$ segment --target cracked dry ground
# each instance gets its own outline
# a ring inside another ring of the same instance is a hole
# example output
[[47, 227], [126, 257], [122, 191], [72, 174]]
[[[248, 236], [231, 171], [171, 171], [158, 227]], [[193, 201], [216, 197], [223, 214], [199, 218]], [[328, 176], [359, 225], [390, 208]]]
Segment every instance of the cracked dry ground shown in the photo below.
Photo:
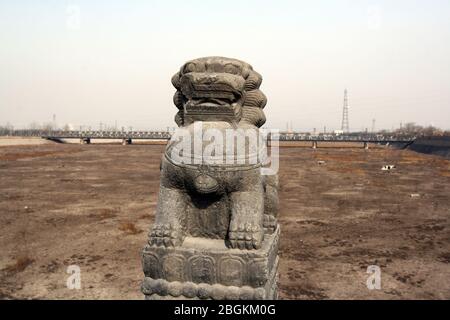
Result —
[[[282, 148], [280, 152], [280, 221], [282, 228], [280, 252], [280, 273], [279, 290], [281, 299], [450, 299], [450, 192], [450, 161], [437, 157], [401, 150], [341, 148], [337, 149]], [[153, 221], [159, 182], [159, 162], [164, 145], [72, 145], [50, 144], [38, 146], [9, 146], [0, 148], [0, 298], [77, 299], [143, 299], [139, 289], [141, 278], [140, 251], [146, 241], [146, 233]], [[82, 290], [66, 289], [67, 267], [73, 264], [81, 266]], [[366, 285], [368, 265], [378, 265], [381, 269], [381, 290], [368, 290]], [[388, 173], [379, 170], [384, 164], [395, 164], [398, 168]], [[318, 165], [320, 159], [326, 163]]]

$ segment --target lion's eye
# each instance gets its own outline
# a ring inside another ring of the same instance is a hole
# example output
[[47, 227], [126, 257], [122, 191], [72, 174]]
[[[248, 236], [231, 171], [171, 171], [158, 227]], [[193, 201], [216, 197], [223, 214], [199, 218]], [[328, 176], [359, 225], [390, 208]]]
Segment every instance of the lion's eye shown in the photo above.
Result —
[[238, 67], [234, 65], [230, 64], [229, 64], [224, 67], [224, 71], [227, 73], [234, 74], [239, 74], [240, 71]]
[[195, 72], [196, 70], [196, 65], [193, 63], [190, 63], [186, 64], [186, 65], [184, 69], [184, 73], [186, 73]]

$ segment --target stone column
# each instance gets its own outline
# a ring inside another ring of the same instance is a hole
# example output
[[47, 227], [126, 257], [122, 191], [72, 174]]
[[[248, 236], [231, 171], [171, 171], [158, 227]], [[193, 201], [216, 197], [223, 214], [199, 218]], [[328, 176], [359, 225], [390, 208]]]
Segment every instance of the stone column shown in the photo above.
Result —
[[80, 144], [90, 144], [91, 142], [90, 138], [86, 137], [82, 138], [80, 138]]
[[123, 138], [122, 141], [122, 145], [128, 145], [132, 144], [132, 139], [130, 138]]

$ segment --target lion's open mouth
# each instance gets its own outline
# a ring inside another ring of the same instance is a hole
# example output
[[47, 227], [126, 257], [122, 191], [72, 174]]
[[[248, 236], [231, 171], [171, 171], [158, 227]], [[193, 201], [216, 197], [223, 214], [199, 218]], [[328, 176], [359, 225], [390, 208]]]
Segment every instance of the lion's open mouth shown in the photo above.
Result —
[[210, 87], [204, 88], [200, 85], [198, 86], [194, 85], [193, 89], [190, 93], [190, 97], [188, 97], [188, 101], [189, 105], [193, 107], [198, 106], [215, 106], [213, 105], [222, 106], [230, 106], [234, 103], [237, 103], [242, 98], [242, 94], [236, 91], [230, 90], [225, 90], [228, 88], [217, 88], [211, 89]]
[[215, 106], [220, 107], [232, 107], [234, 104], [242, 102], [244, 87], [244, 79], [239, 76], [228, 74], [215, 74], [193, 73], [185, 74], [181, 79], [181, 91], [185, 99], [185, 109], [206, 107], [211, 108]]

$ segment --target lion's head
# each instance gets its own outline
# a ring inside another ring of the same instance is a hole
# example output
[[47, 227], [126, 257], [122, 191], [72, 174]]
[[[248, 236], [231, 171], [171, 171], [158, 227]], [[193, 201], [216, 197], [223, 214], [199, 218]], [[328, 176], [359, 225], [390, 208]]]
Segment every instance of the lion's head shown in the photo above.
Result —
[[186, 62], [172, 78], [172, 83], [177, 90], [174, 96], [174, 103], [179, 110], [175, 118], [177, 125], [182, 126], [188, 125], [196, 121], [225, 121], [233, 123], [243, 122], [260, 127], [265, 123], [265, 117], [262, 110], [265, 106], [267, 101], [266, 97], [259, 89], [263, 77], [253, 70], [252, 66], [240, 60], [222, 57], [205, 57]]

